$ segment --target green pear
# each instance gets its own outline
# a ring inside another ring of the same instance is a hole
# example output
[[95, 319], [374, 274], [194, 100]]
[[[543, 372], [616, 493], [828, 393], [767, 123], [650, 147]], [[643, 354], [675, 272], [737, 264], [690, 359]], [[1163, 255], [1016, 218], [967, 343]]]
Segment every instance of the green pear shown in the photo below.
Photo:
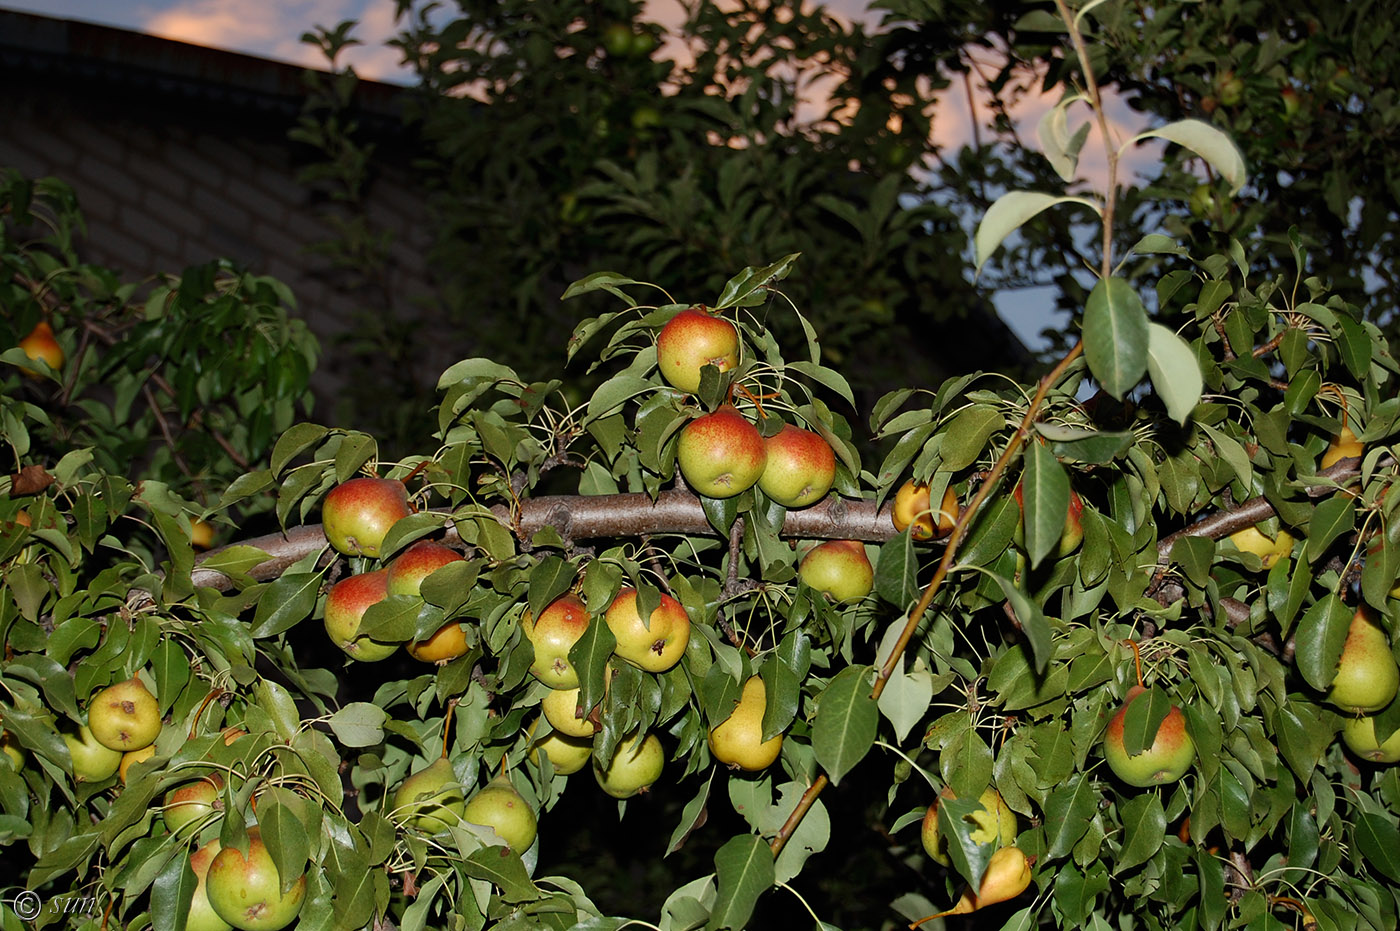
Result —
[[803, 557], [798, 569], [799, 577], [803, 582], [839, 603], [848, 604], [862, 601], [873, 589], [874, 571], [861, 542], [847, 540], [831, 540], [816, 546]]
[[462, 818], [469, 823], [489, 827], [514, 851], [522, 853], [531, 846], [537, 834], [537, 820], [534, 812], [506, 775], [496, 777], [467, 801]]
[[61, 735], [68, 748], [72, 762], [75, 779], [80, 782], [98, 782], [108, 779], [117, 773], [123, 755], [121, 751], [111, 749], [99, 743], [88, 726], [82, 725], [76, 735], [66, 732]]
[[160, 709], [156, 699], [141, 680], [134, 677], [103, 689], [94, 696], [88, 706], [89, 726], [94, 737], [104, 746], [123, 753], [144, 748], [152, 744], [160, 732], [162, 725]]
[[1326, 700], [1345, 711], [1353, 713], [1370, 713], [1380, 710], [1390, 703], [1400, 687], [1400, 668], [1394, 659], [1386, 632], [1376, 621], [1367, 608], [1362, 607], [1354, 614], [1338, 664], [1336, 674], [1327, 692]]
[[645, 791], [654, 783], [662, 771], [665, 753], [659, 739], [653, 734], [642, 735], [638, 733], [622, 739], [618, 743], [613, 757], [606, 767], [600, 766], [598, 760], [594, 760], [594, 774], [601, 788], [608, 794], [616, 798], [624, 799]]
[[1374, 716], [1361, 716], [1347, 720], [1343, 726], [1342, 737], [1346, 746], [1359, 756], [1369, 761], [1379, 763], [1394, 763], [1400, 760], [1400, 730], [1391, 733], [1384, 742], [1379, 741], [1376, 733]]
[[405, 778], [394, 794], [392, 818], [405, 824], [431, 834], [440, 833], [461, 820], [465, 806], [465, 798], [449, 760], [444, 757], [436, 760], [423, 769]]
[[189, 855], [189, 864], [196, 879], [196, 886], [190, 904], [185, 927], [187, 931], [232, 931], [232, 925], [220, 917], [214, 910], [208, 899], [206, 888], [207, 875], [210, 865], [221, 849], [220, 841], [216, 838], [209, 841]]
[[260, 829], [255, 826], [248, 830], [249, 849], [246, 858], [237, 847], [222, 847], [209, 864], [205, 879], [205, 891], [211, 908], [219, 918], [241, 931], [278, 931], [291, 923], [299, 913], [305, 900], [307, 883], [305, 873], [285, 884], [260, 834]]

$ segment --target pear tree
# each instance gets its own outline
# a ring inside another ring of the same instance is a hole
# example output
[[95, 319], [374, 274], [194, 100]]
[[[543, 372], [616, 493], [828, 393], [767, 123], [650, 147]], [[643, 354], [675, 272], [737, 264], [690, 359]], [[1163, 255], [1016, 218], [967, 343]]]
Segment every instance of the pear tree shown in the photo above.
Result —
[[[1395, 652], [1400, 545], [1394, 482], [1400, 367], [1381, 331], [1309, 273], [1300, 243], [1294, 275], [1254, 275], [1247, 240], [1201, 255], [1156, 232], [1117, 254], [1118, 159], [1145, 139], [1188, 150], [1240, 197], [1249, 171], [1231, 139], [1207, 123], [1170, 122], [1124, 142], [1109, 127], [1084, 29], [1109, 6], [1091, 2], [1055, 20], [1083, 91], [1064, 97], [1040, 125], [1044, 156], [1070, 182], [1091, 125], [1105, 146], [1107, 182], [1070, 195], [1011, 190], [991, 204], [973, 238], [975, 268], [1045, 211], [1074, 211], [1103, 234], [1072, 348], [1033, 384], [990, 371], [890, 392], [864, 412], [804, 310], [782, 294], [810, 258], [794, 253], [739, 270], [715, 293], [672, 295], [624, 271], [596, 270], [567, 289], [578, 322], [558, 351], [596, 386], [579, 398], [563, 376], [535, 382], [488, 358], [463, 358], [441, 373], [434, 431], [415, 453], [388, 456], [374, 436], [298, 417], [314, 352], [290, 318], [283, 288], [220, 264], [138, 290], [77, 261], [68, 244], [77, 216], [62, 184], [5, 177], [2, 249], [8, 266], [0, 425], [13, 469], [0, 478], [0, 727], [0, 840], [21, 886], [47, 901], [79, 887], [102, 904], [92, 928], [576, 928], [917, 927], [963, 920], [1005, 928], [1394, 928], [1400, 911], [1400, 719]], [[666, 875], [656, 907], [582, 883], [567, 807], [583, 796], [608, 805], [608, 841]], [[850, 805], [877, 823], [887, 874], [900, 882], [873, 921], [847, 917], [821, 890], [852, 878]], [[1266, 559], [1230, 538], [1251, 527], [1288, 546]], [[32, 354], [21, 341], [44, 321], [64, 356]], [[196, 522], [222, 528], [226, 545], [196, 552]], [[119, 776], [123, 752], [144, 754]]]

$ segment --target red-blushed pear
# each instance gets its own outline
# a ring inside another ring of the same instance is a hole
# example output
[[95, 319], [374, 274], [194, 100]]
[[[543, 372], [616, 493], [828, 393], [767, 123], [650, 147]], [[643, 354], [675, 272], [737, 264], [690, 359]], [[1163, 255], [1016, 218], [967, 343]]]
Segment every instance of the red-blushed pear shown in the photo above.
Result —
[[18, 345], [31, 360], [42, 360], [55, 370], [61, 370], [65, 360], [65, 353], [55, 337], [51, 324], [47, 321], [39, 321], [26, 336], [21, 339]]
[[594, 775], [600, 786], [608, 795], [621, 799], [632, 797], [647, 790], [659, 777], [664, 764], [664, 750], [658, 738], [654, 735], [633, 734], [619, 740], [613, 756], [606, 766], [599, 765], [598, 759], [594, 759]]
[[469, 823], [491, 828], [512, 850], [523, 854], [533, 843], [537, 834], [537, 818], [527, 801], [521, 796], [507, 776], [501, 775], [494, 778], [467, 801], [463, 814], [463, 820]]
[[1338, 663], [1336, 673], [1326, 695], [1326, 700], [1344, 711], [1355, 713], [1372, 713], [1383, 708], [1391, 702], [1400, 687], [1400, 670], [1393, 656], [1388, 636], [1367, 607], [1363, 606], [1354, 613]]
[[396, 652], [399, 644], [377, 641], [358, 633], [366, 609], [387, 597], [388, 570], [381, 569], [347, 577], [337, 582], [327, 593], [324, 610], [324, 626], [331, 641], [351, 657], [359, 661], [370, 662], [382, 660]]
[[327, 539], [336, 550], [346, 555], [360, 555], [377, 558], [386, 535], [395, 522], [411, 514], [406, 487], [401, 481], [369, 477], [358, 477], [342, 483], [328, 493], [322, 504], [322, 526]]
[[454, 620], [448, 622], [428, 637], [418, 642], [407, 644], [406, 649], [409, 654], [421, 662], [443, 665], [465, 655], [471, 649], [465, 631], [458, 621]]
[[124, 754], [120, 751], [111, 749], [98, 742], [87, 725], [82, 725], [76, 734], [65, 732], [61, 735], [69, 750], [76, 782], [98, 782], [106, 780], [118, 772]]
[[580, 688], [553, 689], [541, 700], [541, 711], [556, 732], [569, 737], [578, 738], [592, 738], [596, 732], [593, 722], [588, 716], [578, 716]]
[[443, 756], [404, 779], [393, 796], [391, 818], [395, 821], [431, 834], [440, 833], [461, 820], [465, 807], [464, 794], [449, 760]]
[[840, 603], [854, 603], [863, 600], [873, 589], [874, 573], [863, 544], [857, 541], [833, 540], [819, 544], [806, 554], [799, 565], [799, 578], [806, 584]]
[[422, 581], [438, 569], [453, 562], [461, 561], [465, 558], [454, 549], [438, 543], [427, 541], [421, 541], [414, 544], [391, 561], [387, 568], [386, 588], [389, 595], [406, 595], [419, 597]]
[[772, 500], [790, 509], [807, 507], [822, 499], [834, 484], [836, 460], [831, 446], [819, 434], [786, 423], [777, 434], [764, 438], [766, 463], [758, 481], [759, 488]]
[[1229, 535], [1228, 539], [1239, 551], [1252, 553], [1260, 558], [1262, 566], [1266, 571], [1280, 560], [1291, 553], [1295, 539], [1287, 530], [1279, 529], [1272, 540], [1257, 527], [1247, 527]]
[[570, 738], [554, 731], [542, 738], [535, 737], [541, 718], [535, 718], [527, 730], [529, 745], [528, 758], [532, 764], [540, 765], [539, 754], [543, 753], [549, 760], [555, 773], [561, 775], [569, 775], [582, 769], [592, 757], [592, 739]]
[[156, 699], [140, 679], [134, 677], [104, 688], [94, 695], [88, 706], [89, 726], [95, 738], [106, 747], [122, 752], [141, 749], [153, 743], [160, 732], [162, 725], [160, 709]]
[[737, 330], [733, 324], [700, 308], [690, 308], [680, 312], [663, 326], [657, 338], [657, 364], [666, 381], [681, 391], [694, 393], [699, 390], [702, 366], [713, 364], [721, 372], [731, 370], [738, 364], [739, 338]]
[[230, 847], [220, 849], [209, 865], [205, 883], [206, 894], [214, 912], [225, 921], [242, 931], [277, 931], [291, 923], [301, 910], [306, 895], [306, 878], [304, 874], [298, 877], [283, 891], [283, 883], [276, 866], [260, 835], [260, 828], [248, 828], [249, 849], [246, 858], [238, 848]]
[[1350, 750], [1358, 756], [1371, 762], [1380, 763], [1394, 763], [1400, 760], [1400, 730], [1391, 733], [1383, 743], [1378, 739], [1375, 728], [1375, 718], [1371, 716], [1358, 716], [1345, 720], [1342, 732], [1343, 741]]
[[723, 404], [715, 411], [692, 421], [682, 429], [677, 446], [677, 461], [686, 482], [695, 493], [714, 498], [728, 498], [739, 494], [755, 484], [763, 472], [766, 461], [766, 451], [763, 439], [757, 428], [730, 404]]
[[1152, 743], [1137, 754], [1129, 756], [1124, 745], [1124, 723], [1129, 705], [1147, 689], [1133, 685], [1123, 706], [1110, 722], [1104, 740], [1103, 752], [1110, 769], [1124, 782], [1137, 788], [1172, 783], [1181, 778], [1194, 762], [1197, 750], [1187, 730], [1185, 717], [1179, 707], [1173, 706], [1162, 721]]
[[954, 490], [951, 486], [946, 489], [938, 513], [931, 511], [929, 486], [908, 479], [897, 491], [891, 510], [891, 519], [896, 530], [902, 532], [908, 527], [913, 540], [925, 541], [943, 537], [950, 533], [959, 515], [959, 504]]
[[[1072, 488], [1070, 494], [1070, 503], [1058, 547], [1058, 556], [1062, 558], [1072, 553], [1080, 544], [1084, 535], [1082, 520], [1083, 500]], [[1023, 484], [1019, 481], [1012, 491], [1019, 509], [1024, 515], [1024, 501]], [[1024, 538], [1024, 523], [1018, 525], [1017, 532], [1018, 541]]]
[[740, 698], [729, 717], [708, 732], [708, 746], [716, 760], [731, 767], [753, 772], [768, 768], [780, 755], [783, 739], [782, 734], [776, 734], [767, 740], [763, 740], [763, 719], [766, 708], [766, 688], [760, 676], [752, 676], [743, 685]]
[[625, 587], [619, 591], [605, 613], [605, 620], [616, 639], [615, 654], [648, 672], [661, 673], [673, 667], [683, 655], [690, 637], [690, 621], [683, 606], [668, 594], [660, 593], [660, 605], [653, 611], [647, 623], [643, 622], [638, 609], [636, 588]]
[[215, 857], [222, 849], [219, 839], [214, 838], [189, 855], [189, 865], [196, 878], [196, 886], [191, 899], [185, 927], [187, 931], [231, 931], [232, 926], [215, 913], [208, 899], [206, 885], [208, 870]]
[[534, 655], [530, 671], [537, 679], [554, 689], [570, 689], [579, 686], [578, 675], [569, 658], [569, 652], [587, 630], [589, 623], [589, 614], [583, 602], [570, 592], [555, 599], [541, 611], [538, 619], [534, 619], [528, 610], [522, 617], [521, 626], [524, 635], [532, 644]]
[[[977, 825], [968, 832], [969, 839], [979, 844], [1011, 845], [1017, 837], [1017, 821], [1015, 813], [1005, 802], [995, 788], [988, 787], [979, 798], [981, 808], [967, 817]], [[956, 799], [956, 794], [946, 786], [927, 810], [921, 826], [921, 840], [924, 848], [931, 858], [942, 865], [947, 866], [951, 864], [947, 838], [942, 836], [939, 818], [939, 799]]]
[[193, 781], [179, 785], [169, 790], [163, 798], [162, 816], [167, 829], [173, 834], [177, 834], [188, 825], [201, 823], [209, 816], [223, 809], [222, 793], [225, 783], [220, 773], [211, 773]]

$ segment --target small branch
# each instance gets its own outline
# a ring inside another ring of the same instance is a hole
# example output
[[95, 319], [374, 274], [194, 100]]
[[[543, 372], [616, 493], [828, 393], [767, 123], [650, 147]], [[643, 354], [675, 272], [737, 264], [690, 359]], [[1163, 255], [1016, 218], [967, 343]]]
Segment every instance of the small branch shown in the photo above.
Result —
[[828, 777], [823, 773], [819, 773], [817, 777], [804, 793], [793, 811], [770, 843], [770, 849], [774, 859], [778, 856], [787, 842], [800, 824], [804, 817], [828, 782]]

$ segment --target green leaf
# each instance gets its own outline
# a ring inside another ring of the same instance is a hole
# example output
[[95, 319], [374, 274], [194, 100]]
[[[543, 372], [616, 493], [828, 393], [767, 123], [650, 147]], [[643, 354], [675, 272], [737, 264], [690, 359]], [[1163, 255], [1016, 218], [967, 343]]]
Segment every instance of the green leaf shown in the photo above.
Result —
[[871, 696], [871, 666], [851, 665], [842, 670], [830, 682], [821, 694], [812, 733], [812, 745], [817, 759], [834, 785], [864, 757], [873, 744], [877, 731], [879, 714], [876, 702]]
[[1018, 589], [1013, 581], [987, 569], [978, 569], [997, 583], [1011, 607], [1032, 649], [1037, 673], [1043, 673], [1053, 652], [1052, 636], [1049, 623], [1037, 602]]
[[388, 717], [387, 712], [378, 706], [368, 702], [353, 702], [346, 705], [333, 714], [327, 722], [338, 740], [347, 747], [368, 747], [382, 742], [384, 738], [383, 726]]
[[760, 837], [749, 833], [731, 838], [715, 854], [717, 885], [716, 898], [707, 927], [711, 931], [725, 928], [740, 931], [746, 927], [758, 900], [775, 882], [774, 859], [768, 844]]
[[318, 442], [331, 430], [327, 427], [309, 423], [300, 423], [289, 428], [278, 440], [273, 449], [270, 459], [271, 472], [274, 477], [280, 474], [286, 465], [301, 452]]
[[1067, 182], [1074, 182], [1077, 173], [1078, 157], [1090, 129], [1090, 122], [1086, 119], [1072, 134], [1068, 128], [1068, 110], [1073, 104], [1088, 99], [1077, 93], [1069, 93], [1043, 115], [1037, 126], [1037, 132], [1042, 151], [1060, 177]]
[[277, 868], [284, 894], [304, 872], [310, 856], [310, 848], [308, 826], [301, 818], [299, 809], [307, 803], [289, 789], [274, 787], [264, 791], [259, 797], [258, 822], [261, 836]]
[[1069, 479], [1064, 469], [1049, 450], [1042, 443], [1031, 443], [1026, 453], [1025, 467], [1021, 482], [1025, 544], [1032, 569], [1038, 566], [1045, 557], [1057, 549], [1065, 529], [1071, 500]]
[[1064, 203], [1072, 203], [1087, 206], [1097, 214], [1101, 214], [1101, 207], [1093, 201], [1081, 197], [1059, 196], [1035, 192], [1013, 191], [1002, 196], [989, 207], [979, 224], [974, 239], [976, 272], [980, 274], [981, 267], [1006, 238], [1035, 216], [1053, 206]]
[[157, 928], [174, 928], [187, 916], [197, 883], [197, 879], [189, 865], [189, 856], [180, 855], [171, 858], [157, 876], [151, 887], [151, 913], [152, 925]]
[[877, 562], [874, 587], [878, 596], [902, 610], [914, 604], [921, 595], [917, 577], [919, 565], [912, 537], [907, 529], [882, 545]]
[[1044, 804], [1047, 856], [1051, 859], [1058, 859], [1066, 856], [1086, 833], [1096, 810], [1096, 798], [1091, 781], [1084, 774], [1077, 774], [1066, 783], [1051, 791]]
[[528, 591], [529, 610], [536, 617], [556, 598], [569, 590], [577, 574], [577, 566], [555, 555], [550, 554], [542, 558], [538, 564], [530, 573]]
[[1083, 332], [1084, 354], [1091, 373], [1108, 393], [1119, 400], [1140, 381], [1147, 369], [1150, 333], [1147, 313], [1139, 295], [1129, 282], [1121, 278], [1114, 277], [1098, 281], [1089, 297], [1084, 311]]
[[469, 876], [487, 881], [498, 887], [503, 901], [511, 903], [537, 901], [540, 897], [540, 891], [534, 884], [519, 855], [507, 847], [491, 845], [483, 847], [475, 851], [463, 861], [459, 861], [464, 872]]
[[1146, 862], [1154, 856], [1161, 847], [1165, 839], [1166, 818], [1160, 795], [1156, 792], [1139, 794], [1123, 803], [1120, 810], [1124, 833], [1124, 841], [1114, 868], [1115, 873], [1120, 873]]
[[943, 459], [942, 468], [949, 471], [959, 471], [975, 463], [981, 456], [990, 438], [1006, 426], [1006, 418], [997, 407], [979, 404], [963, 409], [947, 425], [940, 451]]
[[1314, 563], [1322, 557], [1333, 542], [1344, 534], [1348, 533], [1355, 527], [1355, 499], [1349, 495], [1337, 494], [1326, 499], [1315, 507], [1308, 529], [1308, 535], [1304, 551], [1307, 562]]
[[1123, 748], [1129, 757], [1135, 756], [1152, 746], [1155, 741], [1162, 722], [1171, 711], [1171, 698], [1162, 690], [1153, 686], [1129, 700], [1123, 723]]
[[1361, 815], [1357, 821], [1354, 833], [1355, 842], [1368, 864], [1392, 882], [1400, 883], [1400, 831], [1391, 820], [1378, 813], [1368, 812]]
[[267, 638], [285, 632], [310, 615], [314, 609], [322, 579], [321, 573], [289, 573], [274, 581], [262, 590], [252, 624], [252, 636], [256, 638]]
[[1179, 423], [1184, 423], [1199, 402], [1204, 389], [1204, 383], [1199, 362], [1189, 344], [1173, 331], [1153, 321], [1149, 326], [1147, 368], [1154, 388], [1166, 405], [1168, 416]]
[[691, 834], [707, 820], [707, 804], [713, 777], [713, 773], [701, 786], [697, 794], [684, 807], [680, 819], [669, 840], [664, 857], [679, 851]]
[[1247, 168], [1242, 154], [1231, 138], [1221, 130], [1210, 124], [1196, 119], [1184, 119], [1140, 134], [1127, 141], [1120, 149], [1120, 155], [1141, 140], [1148, 138], [1162, 138], [1188, 149], [1207, 161], [1230, 185], [1229, 195], [1233, 196], [1242, 188], [1247, 179]]
[[1295, 659], [1298, 669], [1310, 686], [1319, 690], [1326, 690], [1334, 678], [1353, 615], [1353, 611], [1332, 593], [1321, 597], [1301, 618], [1294, 635], [1296, 648]]
[[609, 414], [629, 399], [645, 392], [656, 390], [657, 386], [648, 379], [625, 373], [617, 375], [600, 385], [589, 400], [585, 424]]
[[772, 283], [786, 277], [801, 253], [792, 253], [769, 265], [760, 267], [748, 267], [727, 282], [713, 308], [717, 310], [735, 306], [747, 306], [758, 291], [765, 289]]

